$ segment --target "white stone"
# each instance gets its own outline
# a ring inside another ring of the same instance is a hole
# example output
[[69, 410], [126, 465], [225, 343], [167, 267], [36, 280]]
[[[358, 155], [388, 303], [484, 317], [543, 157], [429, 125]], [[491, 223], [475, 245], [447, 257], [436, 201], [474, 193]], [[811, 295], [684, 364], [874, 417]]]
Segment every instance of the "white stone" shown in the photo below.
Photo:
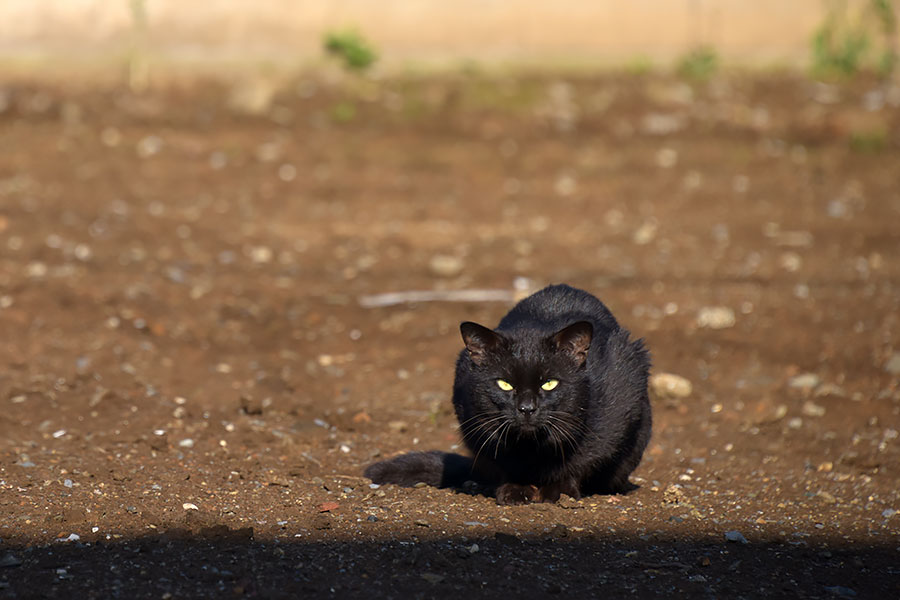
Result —
[[652, 392], [659, 397], [678, 398], [685, 398], [691, 395], [692, 391], [692, 385], [691, 381], [681, 376], [669, 373], [656, 373], [651, 376], [649, 380], [649, 385]]
[[696, 322], [699, 327], [713, 329], [721, 329], [733, 327], [736, 321], [735, 314], [731, 308], [722, 306], [710, 306], [701, 308], [697, 317]]

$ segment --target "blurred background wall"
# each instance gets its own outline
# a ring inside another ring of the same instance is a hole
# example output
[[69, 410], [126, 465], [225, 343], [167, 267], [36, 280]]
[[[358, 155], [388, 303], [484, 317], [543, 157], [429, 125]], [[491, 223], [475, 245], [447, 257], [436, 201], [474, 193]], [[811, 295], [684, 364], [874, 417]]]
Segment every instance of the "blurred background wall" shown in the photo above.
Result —
[[356, 27], [375, 43], [383, 58], [382, 69], [412, 65], [458, 65], [460, 61], [546, 65], [617, 64], [640, 60], [664, 65], [693, 46], [712, 45], [725, 63], [760, 65], [801, 65], [808, 59], [810, 38], [828, 6], [821, 0], [557, 0], [232, 0], [3, 0], [0, 4], [0, 62], [8, 68], [66, 70], [73, 62], [103, 70], [140, 46], [156, 65], [247, 65], [300, 66], [320, 59], [322, 32], [338, 27]]

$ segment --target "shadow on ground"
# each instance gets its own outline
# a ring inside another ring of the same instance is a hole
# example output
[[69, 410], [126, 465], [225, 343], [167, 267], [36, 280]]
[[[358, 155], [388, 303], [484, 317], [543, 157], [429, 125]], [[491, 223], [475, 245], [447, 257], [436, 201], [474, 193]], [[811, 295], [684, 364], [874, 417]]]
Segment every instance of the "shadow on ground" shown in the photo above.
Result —
[[588, 537], [559, 525], [542, 535], [517, 537], [507, 534], [427, 539], [277, 543], [252, 540], [252, 530], [209, 529], [201, 538], [179, 530], [136, 539], [88, 543], [57, 543], [36, 547], [6, 547], [2, 552], [2, 596], [14, 598], [55, 597], [83, 598], [292, 597], [340, 597], [425, 598], [494, 593], [530, 596], [558, 594], [578, 598], [658, 595], [676, 593], [681, 597], [889, 598], [900, 592], [900, 565], [897, 547], [809, 538], [758, 543], [712, 539], [667, 539], [653, 535]]

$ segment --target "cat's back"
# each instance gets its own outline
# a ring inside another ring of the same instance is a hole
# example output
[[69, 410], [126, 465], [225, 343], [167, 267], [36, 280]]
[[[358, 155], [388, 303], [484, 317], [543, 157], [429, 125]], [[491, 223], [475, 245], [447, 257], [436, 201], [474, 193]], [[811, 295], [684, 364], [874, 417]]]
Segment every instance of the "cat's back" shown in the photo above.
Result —
[[596, 329], [614, 330], [620, 327], [607, 307], [598, 298], [587, 292], [562, 283], [546, 287], [521, 301], [501, 320], [497, 328], [498, 331], [511, 331], [521, 329], [527, 329], [551, 332], [557, 331], [577, 321], [587, 321], [592, 323]]

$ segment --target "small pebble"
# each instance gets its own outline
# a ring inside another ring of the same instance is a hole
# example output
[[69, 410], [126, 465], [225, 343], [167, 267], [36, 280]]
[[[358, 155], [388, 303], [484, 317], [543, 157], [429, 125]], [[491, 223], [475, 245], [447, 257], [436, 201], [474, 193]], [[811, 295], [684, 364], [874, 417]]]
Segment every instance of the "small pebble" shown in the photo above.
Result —
[[802, 408], [802, 412], [805, 416], [816, 417], [820, 417], [825, 415], [826, 409], [822, 406], [815, 403], [811, 401], [806, 401]]
[[656, 155], [656, 162], [659, 167], [664, 168], [672, 168], [678, 163], [678, 153], [675, 149], [669, 148], [661, 148]]
[[692, 391], [692, 385], [691, 381], [681, 376], [669, 373], [655, 373], [650, 377], [649, 384], [651, 391], [659, 397], [668, 398], [685, 398], [691, 395]]
[[26, 267], [26, 273], [28, 277], [33, 278], [40, 278], [44, 277], [47, 273], [48, 269], [46, 265], [42, 262], [31, 262]]
[[802, 259], [799, 254], [792, 252], [785, 252], [779, 259], [779, 266], [789, 272], [797, 272], [802, 266]]
[[554, 185], [554, 189], [557, 195], [565, 197], [570, 196], [577, 190], [577, 182], [575, 178], [567, 173], [558, 177]]
[[837, 504], [837, 499], [833, 495], [826, 491], [820, 490], [816, 495], [824, 502], [827, 504]]
[[118, 146], [122, 139], [122, 136], [119, 130], [113, 127], [106, 127], [101, 131], [100, 138], [102, 143], [106, 146], [110, 148]]
[[22, 565], [22, 561], [14, 555], [10, 553], [8, 553], [1, 557], [0, 558], [0, 568], [11, 567], [17, 567]]
[[462, 272], [465, 266], [462, 259], [455, 256], [438, 254], [432, 257], [429, 262], [429, 269], [431, 273], [440, 277], [454, 277]]
[[644, 223], [633, 233], [632, 238], [633, 242], [638, 245], [646, 245], [653, 241], [657, 234], [658, 227], [656, 223], [648, 221]]
[[140, 140], [136, 146], [137, 154], [142, 158], [147, 158], [160, 152], [163, 146], [163, 140], [157, 136], [151, 135]]
[[788, 407], [784, 404], [779, 404], [776, 408], [773, 414], [772, 419], [774, 421], [779, 421], [787, 415], [788, 411]]
[[281, 165], [278, 170], [278, 176], [282, 181], [287, 182], [293, 181], [297, 175], [297, 170], [295, 166], [286, 163]]
[[789, 387], [796, 389], [807, 390], [811, 390], [820, 384], [821, 378], [817, 375], [813, 373], [805, 373], [803, 374], [792, 377], [788, 382]]
[[738, 543], [745, 544], [749, 543], [747, 539], [738, 531], [732, 530], [724, 533], [725, 539], [729, 542], [733, 542]]
[[182, 507], [183, 507], [184, 510], [199, 510], [198, 506], [192, 503], [183, 503]]
[[274, 255], [273, 251], [269, 248], [265, 246], [254, 246], [249, 251], [249, 255], [252, 261], [257, 264], [265, 264], [271, 262]]
[[895, 375], [900, 375], [900, 352], [894, 352], [890, 358], [885, 365], [884, 369], [890, 374]]
[[696, 323], [700, 328], [717, 329], [723, 329], [733, 327], [736, 322], [735, 313], [731, 308], [720, 306], [710, 306], [701, 308], [696, 319]]
[[814, 396], [819, 397], [833, 396], [842, 398], [847, 396], [846, 391], [842, 388], [834, 384], [824, 383], [816, 387], [814, 394]]

